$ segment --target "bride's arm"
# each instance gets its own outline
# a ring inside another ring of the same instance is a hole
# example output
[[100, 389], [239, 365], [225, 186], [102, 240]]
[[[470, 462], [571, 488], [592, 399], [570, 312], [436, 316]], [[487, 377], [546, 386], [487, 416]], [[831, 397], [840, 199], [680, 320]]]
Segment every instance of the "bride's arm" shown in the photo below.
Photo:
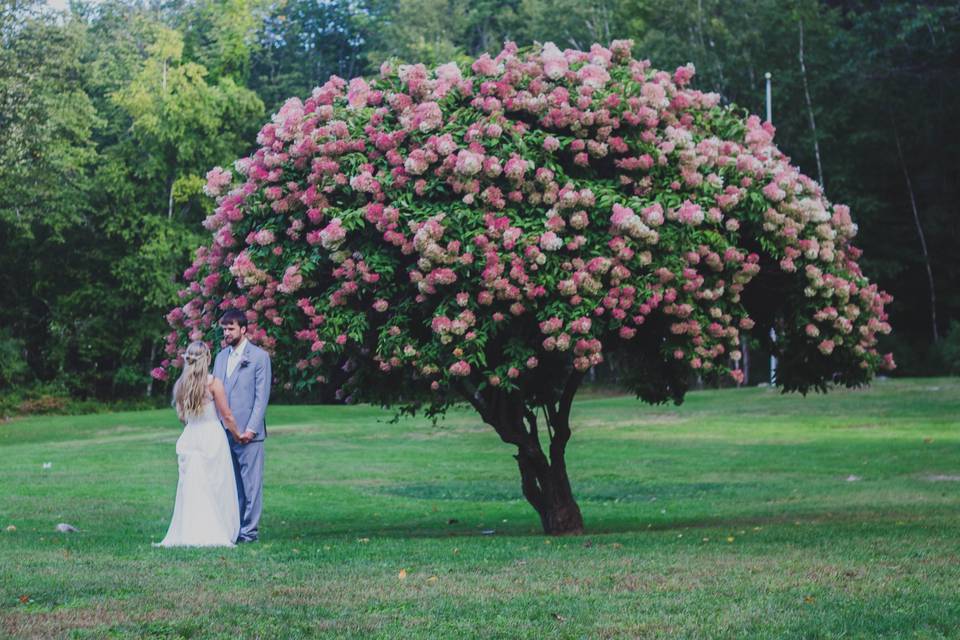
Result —
[[223, 384], [219, 379], [214, 378], [209, 386], [216, 407], [225, 425], [233, 435], [234, 439], [239, 440], [240, 435], [236, 421], [229, 406]]

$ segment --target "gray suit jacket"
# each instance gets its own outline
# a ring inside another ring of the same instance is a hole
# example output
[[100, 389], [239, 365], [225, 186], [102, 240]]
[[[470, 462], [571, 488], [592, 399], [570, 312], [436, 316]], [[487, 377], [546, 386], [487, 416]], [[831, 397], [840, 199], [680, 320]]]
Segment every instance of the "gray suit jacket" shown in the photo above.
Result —
[[247, 341], [242, 357], [231, 376], [227, 377], [227, 363], [232, 347], [221, 350], [216, 357], [213, 370], [213, 375], [223, 381], [229, 406], [235, 418], [240, 432], [248, 430], [257, 433], [253, 441], [263, 441], [267, 435], [265, 415], [270, 393], [272, 377], [271, 362], [268, 354], [262, 349]]

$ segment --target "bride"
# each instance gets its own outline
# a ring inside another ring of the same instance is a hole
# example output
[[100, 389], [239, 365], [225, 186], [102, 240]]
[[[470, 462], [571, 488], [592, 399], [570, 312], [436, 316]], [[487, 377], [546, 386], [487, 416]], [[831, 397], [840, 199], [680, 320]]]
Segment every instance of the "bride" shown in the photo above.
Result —
[[227, 402], [223, 383], [208, 373], [211, 360], [210, 348], [203, 342], [195, 341], [188, 346], [184, 356], [184, 370], [174, 386], [173, 400], [178, 416], [185, 427], [176, 444], [179, 469], [179, 478], [173, 515], [167, 534], [157, 547], [187, 546], [233, 546], [239, 533], [240, 519], [236, 480], [228, 442], [218, 417], [217, 411], [236, 440], [240, 434]]

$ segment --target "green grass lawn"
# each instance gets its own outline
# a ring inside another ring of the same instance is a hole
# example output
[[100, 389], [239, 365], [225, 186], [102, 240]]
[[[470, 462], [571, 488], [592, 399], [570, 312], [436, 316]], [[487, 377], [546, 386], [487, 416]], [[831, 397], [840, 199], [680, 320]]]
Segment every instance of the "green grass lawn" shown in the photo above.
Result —
[[[647, 407], [628, 397], [581, 396], [574, 409], [574, 434], [568, 450], [570, 475], [588, 530], [582, 537], [544, 537], [535, 513], [521, 497], [512, 450], [468, 411], [454, 412], [437, 428], [417, 419], [388, 425], [389, 413], [369, 407], [271, 407], [266, 451], [265, 510], [259, 544], [216, 550], [164, 550], [150, 546], [165, 534], [176, 486], [175, 441], [180, 430], [172, 410], [16, 420], [0, 427], [0, 633], [15, 637], [432, 638], [960, 638], [960, 378], [877, 382], [870, 389], [803, 398], [761, 389], [692, 392], [682, 407]], [[80, 533], [55, 533], [58, 522], [74, 524]]]

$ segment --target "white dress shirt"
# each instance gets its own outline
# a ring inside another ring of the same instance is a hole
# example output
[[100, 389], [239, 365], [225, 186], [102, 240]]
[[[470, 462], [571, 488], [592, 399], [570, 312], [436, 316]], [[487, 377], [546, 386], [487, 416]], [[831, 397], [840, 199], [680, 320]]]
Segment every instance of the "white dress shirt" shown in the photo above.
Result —
[[237, 346], [233, 348], [228, 357], [227, 366], [227, 378], [231, 377], [242, 359], [243, 353], [247, 342], [244, 337]]

